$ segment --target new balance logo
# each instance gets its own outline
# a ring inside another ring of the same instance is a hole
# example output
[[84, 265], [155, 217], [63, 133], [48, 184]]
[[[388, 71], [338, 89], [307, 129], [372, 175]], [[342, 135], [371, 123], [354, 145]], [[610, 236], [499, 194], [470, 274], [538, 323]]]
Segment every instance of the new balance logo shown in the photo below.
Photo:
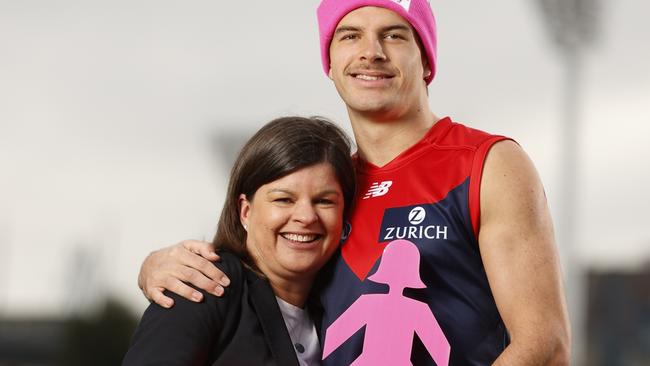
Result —
[[389, 189], [392, 185], [393, 181], [385, 181], [381, 182], [376, 182], [372, 184], [368, 191], [363, 198], [363, 199], [367, 199], [373, 197], [379, 197], [384, 195], [388, 193]]

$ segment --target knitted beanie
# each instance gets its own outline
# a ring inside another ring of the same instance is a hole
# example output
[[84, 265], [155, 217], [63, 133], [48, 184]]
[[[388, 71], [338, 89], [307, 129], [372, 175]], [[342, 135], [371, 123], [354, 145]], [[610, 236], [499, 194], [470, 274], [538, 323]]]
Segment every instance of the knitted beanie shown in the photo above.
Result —
[[436, 67], [436, 48], [437, 44], [435, 20], [428, 0], [323, 0], [319, 6], [317, 12], [319, 27], [322, 66], [327, 75], [330, 69], [330, 63], [329, 50], [335, 29], [342, 18], [352, 11], [365, 6], [381, 7], [392, 11], [398, 14], [410, 23], [417, 33], [423, 45], [431, 72], [425, 81], [428, 85], [435, 75]]

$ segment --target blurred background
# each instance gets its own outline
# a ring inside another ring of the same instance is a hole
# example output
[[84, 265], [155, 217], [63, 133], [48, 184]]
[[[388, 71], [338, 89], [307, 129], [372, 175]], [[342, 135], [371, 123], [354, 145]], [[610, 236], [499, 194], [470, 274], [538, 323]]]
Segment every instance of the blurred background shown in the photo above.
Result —
[[[136, 323], [147, 303], [136, 284], [140, 263], [150, 251], [190, 238], [210, 240], [214, 233], [231, 161], [241, 143], [266, 121], [285, 114], [325, 115], [351, 132], [343, 103], [321, 70], [315, 12], [318, 1], [174, 1], [0, 0], [0, 365], [118, 365]], [[438, 74], [429, 89], [432, 111], [480, 129], [514, 137], [534, 160], [544, 183], [555, 222], [573, 328], [575, 365], [650, 365], [650, 239], [648, 207], [650, 200], [650, 43], [649, 2], [638, 0], [502, 0], [497, 2], [430, 0], [440, 28]]]

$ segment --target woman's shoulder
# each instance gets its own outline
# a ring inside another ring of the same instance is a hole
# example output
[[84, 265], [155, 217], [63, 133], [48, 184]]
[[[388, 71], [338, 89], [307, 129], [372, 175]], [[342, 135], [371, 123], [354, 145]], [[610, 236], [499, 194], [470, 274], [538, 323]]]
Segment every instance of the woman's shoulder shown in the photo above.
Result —
[[213, 264], [221, 270], [231, 279], [231, 283], [222, 296], [218, 297], [198, 288], [193, 287], [203, 294], [203, 300], [199, 302], [194, 302], [167, 290], [163, 293], [174, 300], [174, 304], [171, 308], [167, 309], [153, 303], [146, 309], [132, 339], [131, 348], [125, 360], [125, 365], [139, 365], [153, 360], [151, 364], [186, 364], [199, 362], [198, 358], [203, 357], [212, 351], [216, 342], [224, 335], [230, 335], [238, 321], [238, 312], [241, 308], [242, 291], [244, 279], [242, 264], [236, 256], [230, 253], [220, 253], [221, 259]]
[[241, 259], [235, 254], [226, 250], [222, 250], [218, 252], [220, 259], [212, 263], [227, 276], [229, 277], [232, 284], [233, 277], [240, 278], [243, 276], [244, 268]]
[[216, 253], [219, 255], [220, 259], [214, 262], [213, 261], [214, 266], [224, 273], [228, 278], [230, 283], [224, 290], [224, 294], [221, 296], [217, 296], [200, 289], [207, 303], [215, 303], [223, 302], [226, 300], [232, 300], [233, 297], [241, 297], [243, 289], [246, 284], [247, 278], [246, 273], [248, 270], [243, 264], [240, 258], [235, 254], [229, 251], [222, 250]]
[[197, 287], [190, 283], [185, 283], [200, 292], [203, 296], [203, 301], [196, 303], [166, 289], [163, 294], [173, 299], [175, 304], [181, 306], [175, 306], [172, 308], [182, 308], [184, 312], [190, 311], [193, 312], [201, 311], [201, 308], [210, 308], [227, 306], [228, 303], [238, 299], [241, 295], [246, 278], [244, 273], [246, 270], [238, 256], [231, 252], [227, 251], [220, 251], [218, 254], [220, 258], [212, 264], [226, 275], [231, 282], [225, 289], [223, 295], [217, 296], [203, 289]]

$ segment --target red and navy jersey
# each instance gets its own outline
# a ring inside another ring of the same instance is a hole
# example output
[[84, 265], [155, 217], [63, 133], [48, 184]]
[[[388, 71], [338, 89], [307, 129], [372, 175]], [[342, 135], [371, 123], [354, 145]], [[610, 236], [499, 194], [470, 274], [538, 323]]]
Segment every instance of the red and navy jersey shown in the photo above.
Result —
[[[326, 339], [328, 327], [334, 322], [363, 295], [388, 293], [388, 285], [371, 281], [367, 278], [377, 271], [384, 248], [393, 240], [404, 239], [416, 244], [420, 254], [419, 275], [426, 288], [405, 288], [403, 296], [426, 303], [435, 317], [451, 348], [449, 365], [487, 365], [492, 363], [509, 343], [508, 335], [493, 298], [482, 262], [477, 239], [480, 216], [479, 198], [481, 177], [485, 158], [491, 146], [506, 137], [492, 135], [452, 122], [448, 117], [437, 122], [420, 141], [382, 168], [357, 159], [358, 188], [356, 204], [344, 231], [345, 236], [338, 256], [334, 258], [328, 270], [329, 275], [322, 289], [323, 318], [322, 339]], [[363, 347], [366, 327], [362, 327], [324, 359], [324, 365], [349, 365], [364, 352]], [[414, 332], [411, 361], [415, 365], [436, 365], [427, 349]]]

